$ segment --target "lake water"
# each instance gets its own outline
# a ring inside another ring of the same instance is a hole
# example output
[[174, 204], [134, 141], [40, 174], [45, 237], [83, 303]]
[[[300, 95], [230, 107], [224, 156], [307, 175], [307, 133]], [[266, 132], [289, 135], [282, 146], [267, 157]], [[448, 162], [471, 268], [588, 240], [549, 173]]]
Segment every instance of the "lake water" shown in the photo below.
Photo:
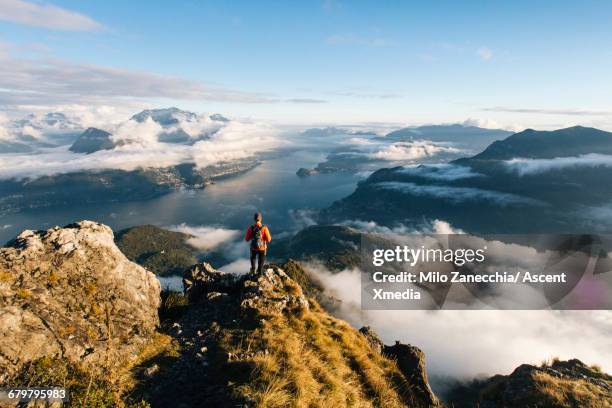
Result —
[[195, 226], [215, 226], [242, 230], [251, 222], [253, 213], [260, 209], [264, 214], [264, 221], [276, 236], [293, 231], [303, 226], [303, 212], [298, 210], [320, 209], [329, 206], [332, 202], [348, 195], [354, 190], [359, 177], [352, 174], [323, 174], [301, 179], [295, 173], [299, 167], [312, 167], [325, 158], [325, 152], [295, 150], [264, 161], [261, 165], [246, 173], [222, 180], [199, 191], [177, 191], [152, 200], [134, 202], [38, 209], [25, 211], [0, 217], [0, 242], [5, 242], [13, 238], [24, 229], [47, 229], [57, 225], [61, 226], [83, 219], [95, 220], [111, 226], [115, 231], [132, 226], [146, 224], [169, 226], [184, 223]]

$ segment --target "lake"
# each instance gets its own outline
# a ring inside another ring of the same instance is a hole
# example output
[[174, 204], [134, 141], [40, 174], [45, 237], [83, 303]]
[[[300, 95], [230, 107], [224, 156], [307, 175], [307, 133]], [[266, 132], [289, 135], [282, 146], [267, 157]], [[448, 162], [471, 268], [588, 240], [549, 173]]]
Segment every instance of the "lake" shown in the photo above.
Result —
[[111, 226], [115, 231], [135, 225], [150, 224], [161, 226], [170, 226], [184, 223], [195, 226], [216, 226], [241, 230], [251, 223], [254, 211], [261, 210], [264, 214], [264, 221], [276, 237], [302, 228], [304, 220], [299, 210], [321, 209], [329, 206], [332, 202], [348, 195], [353, 191], [360, 177], [353, 174], [323, 174], [300, 179], [295, 173], [299, 167], [313, 167], [325, 158], [325, 151], [294, 150], [265, 160], [262, 164], [249, 172], [218, 181], [202, 190], [192, 191], [177, 191], [151, 200], [143, 201], [80, 206], [43, 208], [0, 216], [0, 242], [5, 242], [13, 238], [24, 229], [47, 229], [57, 225], [61, 226], [84, 219], [94, 220]]

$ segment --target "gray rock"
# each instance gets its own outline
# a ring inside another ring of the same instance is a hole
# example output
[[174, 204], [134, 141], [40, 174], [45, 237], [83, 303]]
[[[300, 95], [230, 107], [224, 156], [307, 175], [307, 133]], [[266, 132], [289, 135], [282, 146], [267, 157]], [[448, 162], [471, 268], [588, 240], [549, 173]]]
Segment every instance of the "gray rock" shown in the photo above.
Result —
[[62, 228], [57, 227], [44, 231], [23, 231], [9, 247], [0, 248], [0, 372], [5, 374], [0, 383], [20, 369], [25, 363], [46, 356], [59, 356], [85, 365], [112, 366], [131, 356], [138, 347], [143, 344], [159, 324], [157, 310], [160, 303], [160, 283], [152, 273], [129, 261], [115, 245], [112, 230], [107, 226], [90, 221], [84, 221]]

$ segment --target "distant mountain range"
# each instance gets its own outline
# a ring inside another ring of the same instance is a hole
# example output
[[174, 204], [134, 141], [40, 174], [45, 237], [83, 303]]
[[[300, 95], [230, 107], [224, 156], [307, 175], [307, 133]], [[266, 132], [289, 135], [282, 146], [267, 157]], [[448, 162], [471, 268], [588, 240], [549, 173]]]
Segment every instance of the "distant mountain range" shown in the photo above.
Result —
[[74, 131], [82, 128], [80, 123], [60, 112], [50, 112], [42, 115], [34, 114], [30, 114], [21, 119], [14, 121], [13, 126], [15, 128], [21, 128], [28, 127], [41, 131]]
[[418, 223], [426, 219], [440, 219], [450, 222], [453, 226], [472, 232], [508, 233], [551, 232], [580, 232], [593, 229], [595, 221], [589, 221], [589, 213], [594, 208], [604, 207], [612, 203], [612, 155], [612, 133], [585, 127], [573, 127], [549, 132], [529, 130], [512, 135], [501, 141], [496, 141], [481, 153], [471, 157], [459, 159], [447, 164], [388, 168], [378, 170], [358, 186], [355, 192], [323, 212], [323, 219], [327, 221], [353, 219], [373, 220], [386, 225], [401, 223]]
[[301, 177], [311, 176], [321, 173], [349, 172], [353, 173], [378, 169], [391, 161], [400, 164], [416, 160], [410, 158], [412, 153], [416, 156], [421, 151], [421, 156], [417, 159], [422, 162], [440, 162], [459, 157], [461, 153], [479, 151], [494, 141], [504, 138], [513, 133], [499, 129], [488, 129], [458, 124], [450, 125], [433, 125], [403, 128], [389, 133], [383, 136], [378, 136], [373, 132], [354, 132], [339, 128], [315, 128], [304, 131], [302, 135], [309, 138], [319, 137], [323, 138], [344, 135], [345, 139], [344, 143], [338, 142], [336, 147], [331, 151], [325, 160], [313, 168], [299, 168], [296, 174]]
[[[153, 164], [144, 168], [128, 171], [117, 169], [76, 170], [68, 173], [0, 180], [0, 213], [20, 211], [25, 208], [38, 208], [47, 206], [139, 200], [155, 197], [182, 188], [198, 189], [222, 177], [247, 171], [260, 163], [255, 157], [224, 162], [201, 168], [192, 162], [157, 168]], [[115, 138], [112, 132], [93, 127], [82, 130], [78, 122], [61, 113], [54, 112], [44, 115], [29, 115], [10, 124], [11, 140], [0, 140], [0, 154], [15, 154], [22, 153], [35, 155], [40, 152], [63, 154], [61, 150], [49, 150], [53, 148], [67, 146], [70, 152], [82, 154], [91, 154], [101, 151], [110, 150], [132, 143], [129, 138]], [[202, 116], [175, 108], [145, 110], [132, 116], [131, 121], [141, 123], [150, 119], [161, 127], [162, 131], [158, 136], [160, 143], [177, 143], [189, 145], [207, 138], [228, 124], [230, 120], [219, 114]]]
[[[80, 121], [60, 112], [50, 112], [45, 114], [30, 114], [23, 118], [10, 122], [8, 129], [11, 135], [11, 139], [0, 139], [0, 153], [26, 153], [31, 152], [37, 148], [58, 146], [70, 144], [70, 152], [90, 154], [100, 150], [110, 150], [118, 145], [112, 139], [112, 129], [105, 130], [95, 127], [84, 128]], [[221, 114], [214, 114], [203, 117], [191, 112], [171, 107], [167, 108], [144, 110], [132, 116], [129, 120], [139, 123], [145, 122], [149, 118], [161, 126], [163, 130], [158, 137], [160, 142], [191, 144], [208, 137], [231, 121]]]
[[[211, 122], [209, 126], [203, 128], [200, 134], [193, 135], [188, 133], [183, 127], [187, 124], [197, 122], [199, 119], [197, 114], [173, 107], [169, 108], [145, 110], [132, 116], [130, 120], [140, 123], [142, 123], [149, 119], [160, 125], [165, 130], [158, 135], [158, 141], [165, 143], [192, 144], [200, 140], [206, 139], [213, 134], [230, 121], [230, 120], [219, 114], [208, 115], [207, 119]], [[78, 153], [83, 153], [90, 154], [102, 150], [111, 150], [125, 142], [115, 142], [111, 133], [101, 129], [90, 127], [80, 134], [69, 150]]]
[[62, 113], [56, 112], [52, 112], [44, 114], [31, 114], [21, 119], [9, 122], [5, 130], [9, 137], [0, 138], [0, 154], [5, 153], [25, 153], [32, 152], [35, 148], [56, 146], [63, 144], [71, 143], [82, 128], [78, 122], [69, 118]]
[[449, 125], [428, 125], [416, 127], [410, 127], [391, 132], [383, 137], [394, 140], [423, 139], [434, 141], [462, 143], [461, 144], [469, 143], [472, 146], [486, 145], [495, 140], [504, 138], [512, 134], [512, 132], [500, 129], [494, 129], [482, 128], [474, 126], [467, 126], [460, 124], [453, 124]]

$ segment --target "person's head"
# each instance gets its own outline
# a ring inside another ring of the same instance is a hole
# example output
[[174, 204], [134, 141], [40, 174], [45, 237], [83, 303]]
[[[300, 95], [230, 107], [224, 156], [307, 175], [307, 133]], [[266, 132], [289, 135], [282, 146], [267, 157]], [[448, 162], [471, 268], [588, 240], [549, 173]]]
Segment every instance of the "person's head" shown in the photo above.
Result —
[[260, 212], [256, 212], [254, 215], [254, 220], [257, 224], [257, 222], [262, 222], [262, 213]]

